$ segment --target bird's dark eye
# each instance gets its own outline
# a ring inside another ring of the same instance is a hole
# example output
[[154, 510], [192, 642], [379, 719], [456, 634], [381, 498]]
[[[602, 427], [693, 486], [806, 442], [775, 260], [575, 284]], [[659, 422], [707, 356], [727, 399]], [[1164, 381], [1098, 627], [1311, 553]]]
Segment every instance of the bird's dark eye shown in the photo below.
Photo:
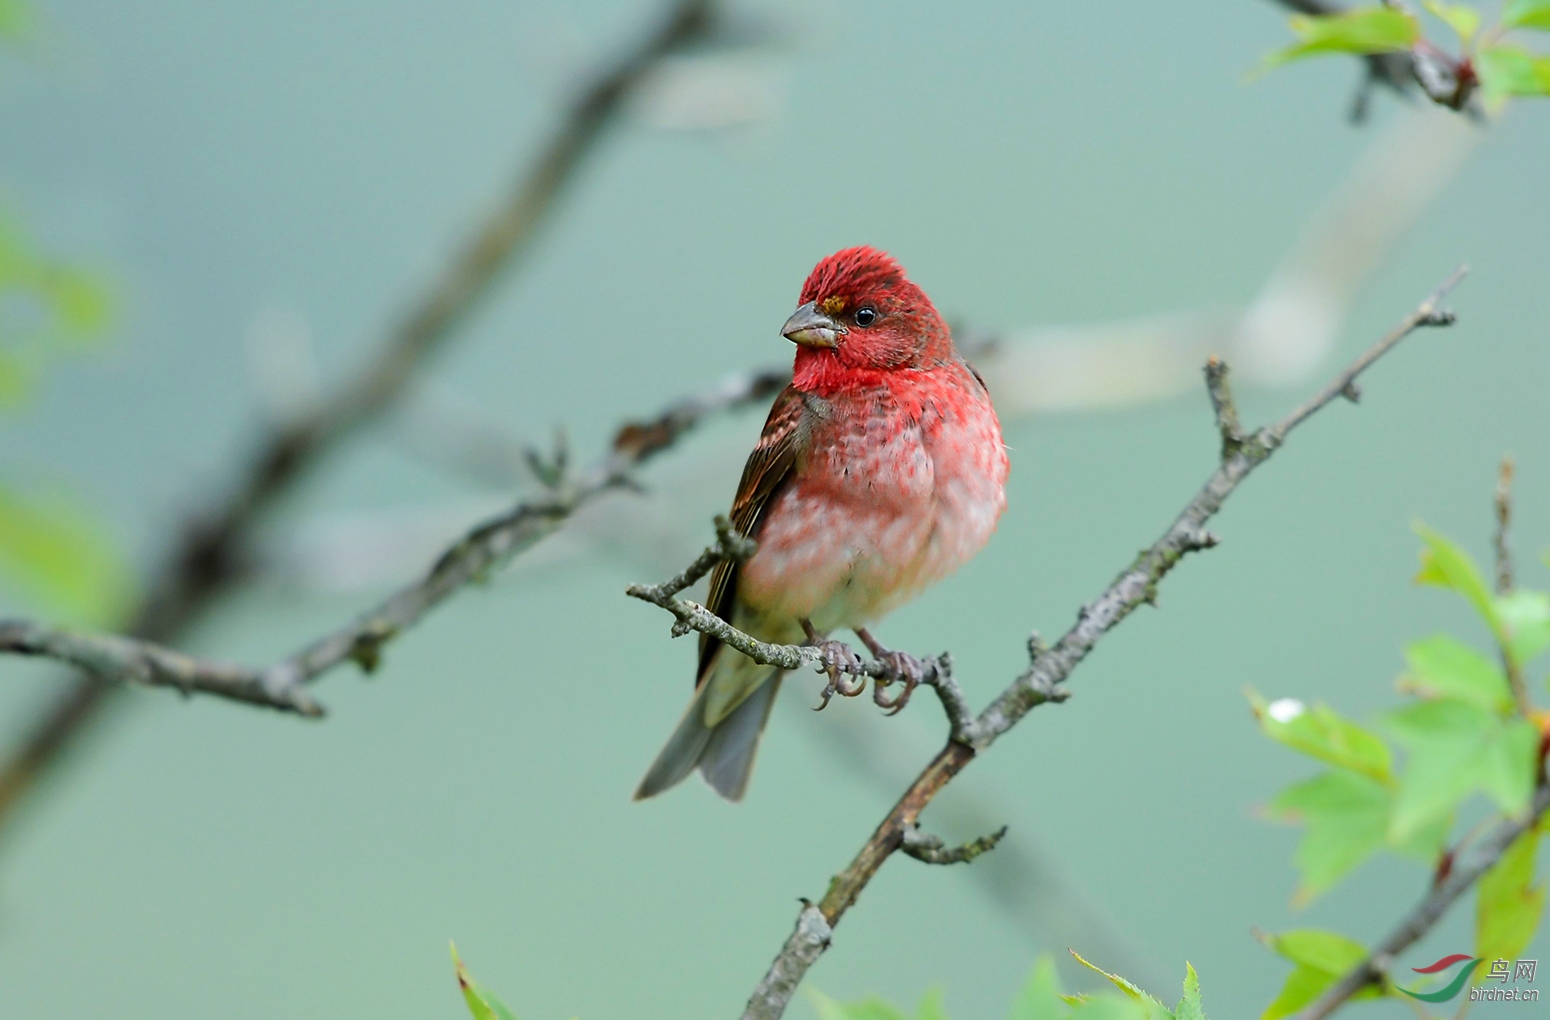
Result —
[[867, 327], [871, 325], [876, 321], [878, 314], [874, 308], [870, 306], [862, 306], [855, 311], [854, 316], [854, 320], [857, 326], [862, 327]]

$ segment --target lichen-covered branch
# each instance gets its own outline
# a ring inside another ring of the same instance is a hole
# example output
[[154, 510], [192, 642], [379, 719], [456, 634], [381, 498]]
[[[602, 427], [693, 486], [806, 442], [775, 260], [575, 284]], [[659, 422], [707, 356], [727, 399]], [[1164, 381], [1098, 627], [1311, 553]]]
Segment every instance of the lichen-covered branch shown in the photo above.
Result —
[[1322, 1020], [1366, 987], [1383, 981], [1396, 957], [1427, 934], [1453, 903], [1501, 858], [1512, 842], [1537, 823], [1550, 807], [1550, 785], [1540, 783], [1529, 813], [1522, 819], [1505, 818], [1499, 822], [1463, 856], [1455, 861], [1447, 876], [1433, 886], [1429, 892], [1373, 951], [1369, 958], [1348, 972], [1296, 1020]]
[[[792, 935], [745, 1006], [742, 1020], [775, 1020], [782, 1015], [801, 977], [828, 944], [829, 934], [889, 856], [900, 848], [933, 797], [984, 750], [1034, 708], [1063, 694], [1060, 686], [1102, 637], [1142, 604], [1153, 601], [1159, 581], [1189, 552], [1214, 545], [1214, 538], [1204, 527], [1240, 483], [1278, 448], [1300, 423], [1341, 395], [1351, 392], [1357, 376], [1418, 326], [1450, 324], [1453, 316], [1438, 309], [1443, 296], [1463, 277], [1461, 268], [1378, 342], [1361, 355], [1316, 396], [1278, 422], [1244, 437], [1238, 449], [1226, 457], [1163, 535], [1116, 578], [1100, 596], [1080, 609], [1076, 623], [1052, 648], [1030, 639], [1030, 666], [977, 717], [960, 739], [952, 739], [908, 788], [847, 867], [833, 878], [817, 910], [827, 929], [821, 944]], [[1225, 380], [1225, 372], [1207, 371], [1218, 422], [1237, 419], [1229, 391], [1210, 380]]]
[[[246, 551], [255, 525], [327, 455], [394, 404], [423, 363], [441, 348], [504, 272], [531, 248], [564, 189], [616, 117], [633, 89], [661, 60], [708, 36], [716, 24], [715, 0], [678, 0], [647, 36], [590, 80], [506, 198], [484, 218], [449, 265], [389, 329], [367, 362], [329, 396], [257, 440], [235, 484], [219, 504], [185, 523], [126, 628], [137, 638], [164, 643], [174, 641], [243, 575]], [[89, 676], [80, 679], [22, 730], [24, 736], [0, 769], [0, 826], [37, 777], [71, 747], [117, 688]]]

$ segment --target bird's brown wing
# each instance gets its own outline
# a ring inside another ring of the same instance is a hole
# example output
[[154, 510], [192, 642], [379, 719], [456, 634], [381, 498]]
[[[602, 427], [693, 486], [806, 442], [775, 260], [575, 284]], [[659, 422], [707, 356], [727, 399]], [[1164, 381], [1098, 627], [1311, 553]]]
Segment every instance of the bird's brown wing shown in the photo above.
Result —
[[[759, 441], [747, 460], [730, 513], [732, 526], [741, 535], [754, 536], [765, 509], [790, 475], [797, 458], [805, 407], [800, 394], [789, 385], [774, 401]], [[712, 572], [706, 606], [723, 619], [732, 622], [737, 584], [738, 564], [723, 560]], [[702, 635], [700, 641], [699, 667], [696, 676], [696, 687], [701, 682], [721, 643], [708, 635]]]

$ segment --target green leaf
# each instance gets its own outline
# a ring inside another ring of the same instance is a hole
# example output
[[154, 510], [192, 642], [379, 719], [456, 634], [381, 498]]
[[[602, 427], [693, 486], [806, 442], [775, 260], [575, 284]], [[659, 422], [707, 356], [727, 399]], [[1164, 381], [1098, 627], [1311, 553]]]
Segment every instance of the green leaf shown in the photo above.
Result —
[[1452, 827], [1453, 818], [1451, 814], [1439, 817], [1429, 824], [1424, 824], [1412, 832], [1399, 839], [1391, 838], [1390, 845], [1396, 851], [1435, 865], [1442, 854]]
[[455, 943], [451, 943], [451, 954], [458, 983], [470, 1013], [475, 1020], [516, 1020], [512, 1011], [487, 989], [476, 983], [468, 973], [456, 950]]
[[1198, 976], [1191, 964], [1187, 963], [1182, 996], [1175, 1008], [1174, 1013], [1176, 1020], [1207, 1020], [1201, 1000]]
[[109, 624], [127, 605], [132, 594], [128, 571], [101, 527], [70, 502], [57, 495], [36, 495], [27, 497], [0, 485], [0, 575], [6, 575], [25, 591], [48, 605], [53, 612], [73, 622], [96, 625]]
[[948, 1020], [944, 1003], [944, 991], [939, 988], [932, 988], [925, 993], [916, 1008], [916, 1020]]
[[1422, 566], [1415, 579], [1417, 583], [1428, 584], [1451, 589], [1464, 596], [1476, 609], [1493, 633], [1501, 640], [1501, 628], [1495, 613], [1495, 598], [1485, 583], [1473, 559], [1458, 546], [1445, 537], [1418, 522], [1414, 528], [1425, 544], [1421, 557]]
[[1013, 1004], [1007, 1020], [1062, 1020], [1064, 1011], [1061, 1006], [1061, 988], [1053, 959], [1046, 954], [1038, 957], [1033, 970]]
[[1328, 889], [1385, 843], [1394, 796], [1390, 789], [1365, 776], [1342, 770], [1331, 770], [1287, 788], [1269, 804], [1270, 813], [1283, 821], [1303, 821], [1308, 828], [1293, 858], [1302, 880], [1294, 900], [1301, 906]]
[[1336, 980], [1337, 976], [1300, 964], [1289, 973], [1277, 996], [1262, 1013], [1260, 1020], [1274, 1020], [1294, 1014], [1313, 1001]]
[[1494, 866], [1481, 877], [1477, 892], [1476, 955], [1486, 960], [1517, 959], [1532, 941], [1543, 911], [1545, 900], [1545, 888], [1533, 884], [1539, 829], [1535, 827], [1521, 835], [1508, 848]]
[[1369, 54], [1407, 50], [1422, 37], [1417, 19], [1402, 11], [1380, 7], [1353, 10], [1334, 15], [1320, 16], [1297, 15], [1290, 19], [1291, 28], [1300, 41], [1266, 56], [1263, 66], [1268, 69], [1309, 56], [1332, 53]]
[[1265, 936], [1264, 942], [1273, 952], [1294, 963], [1310, 966], [1337, 976], [1343, 974], [1364, 960], [1368, 954], [1365, 947], [1350, 938], [1326, 930], [1314, 929], [1295, 929]]
[[1529, 28], [1550, 30], [1550, 0], [1510, 0], [1503, 12], [1501, 23], [1505, 28]]
[[[1300, 929], [1262, 937], [1262, 941], [1273, 951], [1296, 964], [1277, 996], [1261, 1015], [1261, 1020], [1273, 1020], [1293, 1014], [1312, 1002], [1341, 976], [1366, 958], [1367, 952], [1361, 944], [1333, 932], [1311, 929]], [[1368, 998], [1380, 994], [1378, 989], [1370, 987], [1352, 998]]]
[[1501, 624], [1507, 651], [1517, 665], [1525, 665], [1550, 646], [1550, 596], [1542, 592], [1519, 589], [1495, 598], [1496, 615]]
[[1084, 958], [1074, 950], [1067, 950], [1077, 961], [1089, 969], [1105, 977], [1131, 1000], [1145, 1006], [1148, 1015], [1160, 1018], [1172, 1018], [1173, 1014], [1158, 1000], [1127, 979], [1103, 970]]
[[1449, 815], [1471, 792], [1483, 791], [1509, 814], [1519, 815], [1527, 809], [1533, 787], [1538, 734], [1532, 725], [1521, 719], [1504, 721], [1491, 713], [1461, 701], [1439, 700], [1412, 705], [1389, 715], [1389, 727], [1410, 752], [1390, 823], [1389, 838], [1396, 843], [1406, 840], [1423, 827]]
[[1481, 50], [1476, 56], [1475, 66], [1483, 91], [1492, 98], [1511, 96], [1529, 96], [1550, 94], [1550, 57], [1540, 56], [1518, 47], [1507, 45], [1495, 45]]
[[1473, 38], [1479, 28], [1481, 17], [1478, 11], [1468, 5], [1446, 3], [1435, 0], [1424, 0], [1425, 8], [1445, 23], [1466, 43]]
[[0, 0], [0, 40], [13, 41], [23, 39], [32, 26], [32, 14], [27, 5], [20, 0]]
[[1435, 698], [1448, 698], [1466, 702], [1488, 711], [1500, 713], [1512, 711], [1514, 704], [1507, 678], [1496, 663], [1478, 651], [1446, 635], [1435, 635], [1411, 644], [1405, 651], [1409, 672], [1401, 679], [1400, 689]]
[[893, 1007], [879, 999], [873, 998], [860, 1002], [843, 1004], [829, 997], [815, 988], [807, 987], [807, 993], [813, 1002], [820, 1020], [909, 1020], [905, 1015]]
[[1273, 739], [1321, 761], [1360, 773], [1386, 785], [1392, 782], [1392, 756], [1388, 747], [1380, 737], [1341, 716], [1325, 705], [1316, 705], [1310, 710], [1299, 701], [1286, 698], [1267, 704], [1255, 691], [1249, 690], [1247, 695], [1264, 732]]
[[1083, 997], [1074, 1007], [1068, 1015], [1068, 1020], [1159, 1020], [1172, 1014], [1152, 1014], [1145, 1004], [1115, 995], [1099, 996]]

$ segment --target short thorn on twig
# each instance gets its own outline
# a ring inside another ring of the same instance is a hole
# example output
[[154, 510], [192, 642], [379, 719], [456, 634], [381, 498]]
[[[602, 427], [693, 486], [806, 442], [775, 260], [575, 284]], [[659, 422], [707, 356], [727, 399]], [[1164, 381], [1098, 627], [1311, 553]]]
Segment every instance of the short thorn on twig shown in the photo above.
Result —
[[899, 848], [907, 855], [925, 863], [943, 865], [970, 862], [995, 847], [1007, 833], [1008, 828], [1003, 826], [995, 832], [956, 847], [947, 847], [939, 837], [921, 832], [914, 824], [904, 827]]
[[1360, 387], [1356, 381], [1352, 379], [1341, 391], [1341, 396], [1352, 403], [1359, 403], [1362, 392]]
[[1206, 362], [1205, 373], [1208, 392], [1215, 415], [1217, 427], [1222, 439], [1221, 456], [1224, 461], [1237, 453], [1245, 441], [1239, 417], [1231, 391], [1228, 365], [1214, 355]]
[[567, 479], [568, 465], [568, 443], [567, 436], [563, 428], [556, 428], [551, 452], [546, 456], [535, 447], [529, 446], [523, 453], [530, 471], [542, 486], [554, 492], [561, 492]]
[[753, 556], [758, 547], [754, 540], [737, 532], [728, 518], [724, 515], [717, 515], [714, 519], [714, 525], [718, 540], [718, 546], [724, 557], [739, 563], [745, 562]]
[[1026, 644], [1030, 665], [1035, 664], [1039, 658], [1049, 650], [1038, 630], [1030, 631]]
[[1456, 321], [1456, 315], [1452, 310], [1444, 309], [1437, 309], [1424, 316], [1418, 321], [1418, 325], [1425, 326], [1450, 326]]

